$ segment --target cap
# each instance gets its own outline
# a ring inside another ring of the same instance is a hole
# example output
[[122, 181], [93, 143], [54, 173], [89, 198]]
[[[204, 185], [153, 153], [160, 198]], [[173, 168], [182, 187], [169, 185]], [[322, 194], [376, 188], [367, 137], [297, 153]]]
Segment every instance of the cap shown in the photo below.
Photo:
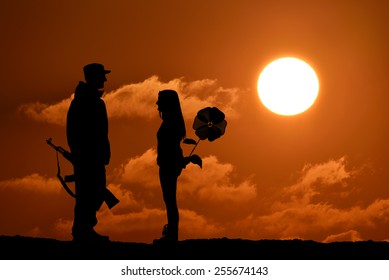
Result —
[[111, 72], [110, 70], [106, 70], [102, 64], [96, 63], [93, 63], [85, 65], [83, 69], [85, 77], [86, 76], [93, 76], [99, 74], [107, 74]]

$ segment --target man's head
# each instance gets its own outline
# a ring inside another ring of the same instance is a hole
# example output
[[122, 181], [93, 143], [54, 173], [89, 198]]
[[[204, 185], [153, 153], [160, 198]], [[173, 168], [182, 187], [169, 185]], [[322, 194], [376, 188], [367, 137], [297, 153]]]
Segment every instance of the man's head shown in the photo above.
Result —
[[98, 89], [104, 88], [104, 82], [107, 81], [106, 77], [105, 75], [111, 72], [110, 70], [106, 70], [102, 64], [96, 63], [90, 63], [92, 64], [85, 65], [83, 69], [84, 73], [85, 81], [89, 84]]

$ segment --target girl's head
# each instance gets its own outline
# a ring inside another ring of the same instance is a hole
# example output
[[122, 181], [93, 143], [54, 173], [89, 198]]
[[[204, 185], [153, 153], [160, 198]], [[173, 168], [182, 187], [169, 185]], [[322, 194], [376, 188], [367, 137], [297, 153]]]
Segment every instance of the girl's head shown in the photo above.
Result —
[[173, 90], [161, 90], [158, 95], [158, 100], [156, 104], [158, 105], [158, 110], [163, 121], [177, 129], [178, 133], [179, 131], [180, 138], [185, 138], [186, 134], [185, 126], [181, 109], [179, 98], [177, 92]]
[[179, 99], [177, 92], [173, 90], [163, 90], [159, 92], [158, 96], [158, 100], [156, 104], [158, 105], [158, 110], [162, 113], [168, 113], [180, 110], [181, 111]]

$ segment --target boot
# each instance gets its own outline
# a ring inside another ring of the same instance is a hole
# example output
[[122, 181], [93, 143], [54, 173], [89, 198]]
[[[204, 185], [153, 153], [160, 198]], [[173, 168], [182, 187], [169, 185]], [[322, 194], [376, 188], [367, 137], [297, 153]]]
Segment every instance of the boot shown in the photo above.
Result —
[[153, 240], [153, 244], [158, 245], [173, 245], [177, 243], [178, 241], [178, 227], [172, 227], [167, 224], [163, 227], [162, 233], [162, 237], [158, 239]]

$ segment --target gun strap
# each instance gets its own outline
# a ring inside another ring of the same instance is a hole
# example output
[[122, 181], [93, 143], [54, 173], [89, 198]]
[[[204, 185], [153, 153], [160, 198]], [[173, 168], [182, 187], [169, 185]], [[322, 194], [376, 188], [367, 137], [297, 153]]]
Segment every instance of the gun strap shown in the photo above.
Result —
[[74, 198], [76, 197], [74, 193], [72, 191], [67, 185], [65, 181], [61, 175], [60, 172], [60, 165], [59, 161], [58, 150], [56, 151], [57, 167], [57, 177], [59, 180], [61, 184], [67, 193]]

